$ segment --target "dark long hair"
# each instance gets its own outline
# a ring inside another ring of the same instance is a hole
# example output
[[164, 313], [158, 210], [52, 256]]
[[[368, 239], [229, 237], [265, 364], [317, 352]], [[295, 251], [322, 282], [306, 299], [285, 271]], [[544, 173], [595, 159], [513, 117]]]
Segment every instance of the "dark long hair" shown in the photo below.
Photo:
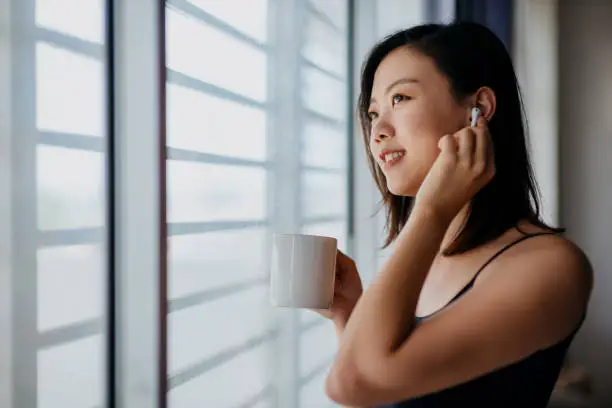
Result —
[[358, 103], [358, 116], [362, 127], [366, 151], [371, 171], [382, 195], [382, 202], [386, 210], [386, 232], [385, 247], [393, 242], [408, 219], [412, 206], [413, 198], [394, 195], [388, 190], [385, 177], [369, 150], [369, 144], [371, 124], [367, 114], [369, 106], [375, 72], [380, 63], [390, 52], [399, 47], [411, 47], [434, 61], [438, 69], [449, 80], [454, 98], [460, 102], [484, 86], [491, 88], [496, 96], [496, 111], [488, 124], [493, 142], [496, 167], [496, 176], [471, 200], [470, 213], [458, 236], [443, 252], [447, 256], [465, 252], [496, 239], [509, 229], [517, 226], [521, 220], [526, 220], [540, 227], [558, 232], [565, 230], [547, 226], [540, 217], [540, 194], [529, 158], [521, 97], [511, 59], [503, 43], [491, 30], [479, 24], [468, 22], [458, 22], [446, 25], [426, 24], [397, 32], [385, 38], [372, 49], [363, 66], [361, 80], [361, 90]]

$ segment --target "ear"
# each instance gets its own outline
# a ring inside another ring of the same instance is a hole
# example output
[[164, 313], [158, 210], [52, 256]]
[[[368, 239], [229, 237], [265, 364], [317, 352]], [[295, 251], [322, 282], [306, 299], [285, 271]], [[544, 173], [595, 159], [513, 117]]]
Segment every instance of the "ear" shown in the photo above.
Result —
[[473, 106], [478, 106], [480, 109], [483, 117], [489, 122], [494, 115], [496, 110], [496, 97], [494, 92], [491, 88], [487, 87], [481, 87], [474, 93], [471, 99]]

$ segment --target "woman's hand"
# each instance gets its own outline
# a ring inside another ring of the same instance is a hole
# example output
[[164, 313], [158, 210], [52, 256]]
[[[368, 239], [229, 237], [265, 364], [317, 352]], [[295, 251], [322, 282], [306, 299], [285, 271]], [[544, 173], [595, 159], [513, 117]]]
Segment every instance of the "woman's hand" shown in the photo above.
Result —
[[336, 260], [336, 278], [333, 303], [330, 309], [315, 311], [344, 327], [363, 291], [362, 283], [354, 260], [338, 250]]
[[467, 127], [460, 130], [453, 135], [446, 135], [439, 140], [440, 153], [426, 177], [417, 194], [415, 201], [415, 206], [422, 206], [433, 210], [445, 219], [450, 222], [471, 198], [495, 176], [495, 168], [493, 148], [486, 120], [480, 117], [475, 127]]

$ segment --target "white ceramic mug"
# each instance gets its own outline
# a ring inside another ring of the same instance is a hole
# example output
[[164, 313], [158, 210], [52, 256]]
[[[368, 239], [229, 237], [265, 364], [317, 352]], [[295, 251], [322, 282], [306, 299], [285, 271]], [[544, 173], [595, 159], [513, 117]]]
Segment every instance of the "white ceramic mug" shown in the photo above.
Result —
[[329, 237], [299, 234], [274, 234], [273, 238], [270, 283], [270, 301], [272, 305], [281, 307], [317, 309], [328, 309], [332, 304], [335, 282], [335, 272], [337, 248], [337, 239]]

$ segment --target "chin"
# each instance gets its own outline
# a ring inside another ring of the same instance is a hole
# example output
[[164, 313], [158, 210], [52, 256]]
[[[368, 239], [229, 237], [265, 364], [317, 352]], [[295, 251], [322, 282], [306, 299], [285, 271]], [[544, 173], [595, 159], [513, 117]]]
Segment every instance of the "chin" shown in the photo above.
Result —
[[394, 195], [398, 196], [411, 197], [415, 197], [418, 191], [420, 184], [421, 183], [417, 183], [413, 180], [406, 180], [396, 181], [387, 179], [387, 187], [390, 192]]

